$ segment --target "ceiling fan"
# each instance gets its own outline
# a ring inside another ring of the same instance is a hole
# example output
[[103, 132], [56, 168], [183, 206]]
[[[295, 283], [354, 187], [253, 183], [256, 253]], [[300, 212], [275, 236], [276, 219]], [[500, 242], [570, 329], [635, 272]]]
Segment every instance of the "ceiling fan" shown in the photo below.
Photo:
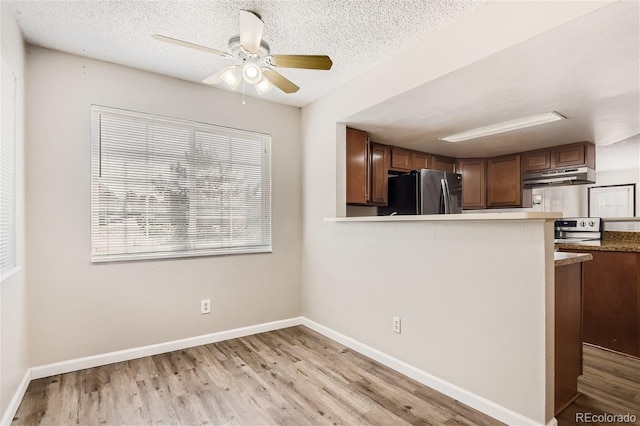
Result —
[[240, 34], [231, 38], [228, 43], [228, 52], [223, 51], [192, 43], [158, 34], [151, 36], [157, 40], [206, 52], [226, 58], [234, 59], [242, 61], [223, 69], [202, 81], [206, 84], [218, 84], [224, 81], [233, 91], [243, 80], [253, 85], [259, 95], [266, 94], [274, 85], [285, 93], [296, 93], [300, 88], [272, 68], [292, 68], [322, 70], [329, 70], [332, 65], [331, 59], [325, 55], [271, 55], [269, 46], [262, 38], [264, 24], [259, 15], [251, 11], [240, 10]]

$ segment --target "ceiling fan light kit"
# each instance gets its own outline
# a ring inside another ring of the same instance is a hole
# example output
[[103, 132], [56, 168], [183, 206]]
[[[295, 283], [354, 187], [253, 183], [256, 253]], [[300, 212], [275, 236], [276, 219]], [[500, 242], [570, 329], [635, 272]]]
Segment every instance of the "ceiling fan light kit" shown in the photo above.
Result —
[[232, 58], [241, 61], [234, 66], [226, 68], [203, 80], [206, 85], [218, 84], [224, 81], [232, 90], [236, 89], [242, 80], [254, 86], [258, 96], [267, 93], [275, 86], [285, 93], [296, 93], [300, 88], [272, 68], [290, 68], [320, 70], [330, 70], [333, 62], [327, 55], [271, 55], [269, 46], [262, 38], [264, 23], [258, 15], [250, 11], [240, 10], [240, 34], [231, 38], [228, 46], [230, 51], [226, 52], [157, 34], [153, 35], [154, 39], [168, 43], [202, 51], [226, 58]]
[[243, 71], [243, 76], [246, 82], [253, 84], [257, 84], [262, 78], [262, 73], [259, 67], [255, 63], [247, 61], [244, 66]]
[[263, 76], [261, 80], [254, 86], [259, 96], [267, 93], [273, 88], [273, 84], [272, 84]]

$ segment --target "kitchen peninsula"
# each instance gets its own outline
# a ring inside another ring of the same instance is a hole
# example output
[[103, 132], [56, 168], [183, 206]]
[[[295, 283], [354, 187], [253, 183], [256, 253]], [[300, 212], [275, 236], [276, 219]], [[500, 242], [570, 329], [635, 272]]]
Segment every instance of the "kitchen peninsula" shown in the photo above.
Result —
[[554, 252], [555, 270], [555, 404], [555, 415], [557, 415], [573, 402], [580, 395], [577, 388], [578, 378], [582, 373], [583, 362], [582, 357], [582, 306], [583, 262], [592, 260], [593, 256], [588, 253], [572, 253]]
[[[442, 215], [423, 215], [324, 218], [322, 232], [343, 243], [331, 247], [329, 263], [336, 267], [322, 273], [325, 286], [341, 288], [339, 294], [317, 314], [329, 321], [337, 310], [348, 310], [353, 305], [366, 306], [360, 316], [349, 319], [355, 327], [366, 322], [372, 332], [357, 334], [357, 340], [371, 346], [382, 346], [386, 354], [417, 368], [402, 372], [473, 407], [494, 412], [497, 419], [510, 424], [547, 424], [555, 415], [554, 387], [555, 331], [554, 309], [556, 262], [554, 255], [554, 221], [563, 214], [543, 212], [491, 212]], [[393, 316], [402, 317], [402, 334], [393, 334], [390, 324]], [[307, 297], [317, 297], [317, 291]], [[330, 297], [328, 290], [322, 297]], [[460, 393], [460, 387], [469, 391]], [[504, 413], [520, 413], [512, 416]]]

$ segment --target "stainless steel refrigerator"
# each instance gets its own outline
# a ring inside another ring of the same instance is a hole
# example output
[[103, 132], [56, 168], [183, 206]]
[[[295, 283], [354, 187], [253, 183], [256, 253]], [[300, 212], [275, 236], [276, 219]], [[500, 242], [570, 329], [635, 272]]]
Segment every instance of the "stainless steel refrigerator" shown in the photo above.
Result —
[[453, 214], [462, 212], [462, 178], [460, 174], [427, 169], [421, 169], [402, 175], [388, 177], [388, 206], [378, 208], [378, 215], [395, 215]]

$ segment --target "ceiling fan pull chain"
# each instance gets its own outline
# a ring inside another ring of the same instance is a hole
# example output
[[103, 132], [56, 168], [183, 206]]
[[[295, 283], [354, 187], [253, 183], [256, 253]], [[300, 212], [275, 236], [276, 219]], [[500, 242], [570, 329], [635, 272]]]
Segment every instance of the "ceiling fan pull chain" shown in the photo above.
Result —
[[242, 82], [242, 93], [243, 95], [242, 106], [245, 106], [246, 102], [245, 101], [245, 82], [243, 77]]

